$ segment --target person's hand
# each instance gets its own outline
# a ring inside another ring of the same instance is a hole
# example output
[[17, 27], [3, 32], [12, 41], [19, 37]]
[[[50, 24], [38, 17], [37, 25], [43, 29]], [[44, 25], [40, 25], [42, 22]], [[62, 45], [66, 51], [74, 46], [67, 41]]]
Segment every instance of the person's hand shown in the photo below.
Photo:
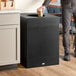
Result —
[[43, 15], [45, 7], [46, 6], [42, 6], [37, 9], [37, 14], [40, 15], [40, 14]]
[[40, 10], [44, 11], [45, 7], [46, 6], [42, 6], [38, 8], [37, 7], [37, 11], [42, 11]]

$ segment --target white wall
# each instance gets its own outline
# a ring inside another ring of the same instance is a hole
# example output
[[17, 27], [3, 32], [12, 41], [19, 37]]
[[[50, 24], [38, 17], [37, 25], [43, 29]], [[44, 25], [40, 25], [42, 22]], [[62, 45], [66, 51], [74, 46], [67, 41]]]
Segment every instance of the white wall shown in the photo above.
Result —
[[15, 0], [15, 5], [16, 9], [20, 9], [22, 13], [23, 12], [28, 12], [28, 13], [32, 12], [36, 12], [36, 9], [40, 6], [41, 6], [44, 1], [45, 0]]

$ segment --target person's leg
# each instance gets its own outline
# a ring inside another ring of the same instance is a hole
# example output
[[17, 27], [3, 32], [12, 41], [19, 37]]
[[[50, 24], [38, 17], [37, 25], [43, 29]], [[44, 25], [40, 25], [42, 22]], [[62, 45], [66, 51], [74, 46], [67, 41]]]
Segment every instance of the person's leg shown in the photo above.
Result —
[[62, 19], [63, 31], [63, 40], [64, 52], [65, 56], [64, 54], [64, 60], [68, 60], [66, 61], [70, 60], [70, 55], [69, 57], [70, 51], [70, 42], [69, 33], [70, 27], [70, 23], [72, 12], [72, 10], [70, 9], [64, 9], [66, 8], [62, 9]]
[[[74, 46], [75, 46], [74, 55], [76, 58], [76, 33], [75, 31], [75, 35]], [[75, 10], [73, 15], [74, 17], [75, 29], [76, 31], [76, 10]]]

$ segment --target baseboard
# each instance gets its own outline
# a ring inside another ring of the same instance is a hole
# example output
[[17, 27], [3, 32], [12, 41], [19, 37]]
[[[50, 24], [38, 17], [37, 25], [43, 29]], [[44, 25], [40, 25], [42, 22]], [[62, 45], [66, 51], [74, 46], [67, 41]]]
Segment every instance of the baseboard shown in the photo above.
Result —
[[17, 69], [17, 64], [14, 64], [10, 65], [0, 66], [0, 71], [8, 70]]

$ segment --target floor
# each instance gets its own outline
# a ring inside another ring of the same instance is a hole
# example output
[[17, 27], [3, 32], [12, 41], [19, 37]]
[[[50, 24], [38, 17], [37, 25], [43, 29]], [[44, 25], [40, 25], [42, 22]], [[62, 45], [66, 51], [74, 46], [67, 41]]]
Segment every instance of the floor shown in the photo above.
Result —
[[62, 53], [64, 53], [62, 43], [62, 35], [60, 35], [59, 40], [60, 46], [59, 44], [60, 50], [60, 61], [59, 65], [50, 66], [42, 67], [27, 69], [22, 66], [23, 65], [18, 65], [18, 69], [12, 70], [0, 71], [0, 76], [76, 76], [76, 59], [73, 55], [73, 49], [74, 51], [73, 44], [73, 38], [74, 37], [70, 36], [71, 42], [71, 61], [69, 61], [67, 62], [62, 59], [62, 58], [64, 54]]

